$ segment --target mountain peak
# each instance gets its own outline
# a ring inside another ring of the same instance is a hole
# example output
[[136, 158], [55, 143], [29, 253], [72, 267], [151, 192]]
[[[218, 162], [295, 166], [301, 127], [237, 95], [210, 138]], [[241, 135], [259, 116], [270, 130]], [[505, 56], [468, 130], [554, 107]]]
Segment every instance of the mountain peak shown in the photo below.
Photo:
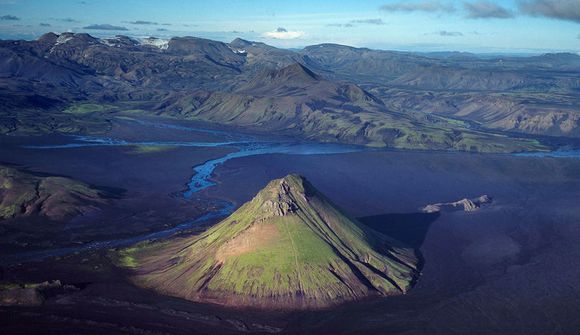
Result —
[[254, 42], [250, 41], [241, 38], [237, 38], [228, 44], [233, 47], [245, 47], [250, 46], [254, 44]]
[[44, 34], [37, 39], [38, 42], [45, 43], [53, 43], [57, 40], [58, 36], [58, 35], [52, 32], [49, 32]]
[[303, 177], [294, 174], [272, 181], [251, 200], [243, 205], [230, 216], [200, 235], [165, 244], [126, 251], [124, 256], [133, 259], [126, 263], [137, 264], [134, 280], [136, 284], [190, 300], [236, 306], [285, 309], [308, 309], [325, 307], [370, 296], [385, 296], [403, 294], [411, 287], [417, 275], [417, 258], [415, 251], [365, 226], [343, 213]]
[[279, 69], [265, 70], [256, 76], [246, 85], [240, 91], [248, 91], [256, 93], [265, 92], [274, 92], [278, 89], [285, 89], [289, 87], [306, 87], [321, 81], [320, 77], [302, 64], [298, 63], [294, 63]]
[[308, 187], [304, 184], [309, 184], [303, 176], [292, 174], [280, 179], [278, 179], [271, 182], [255, 197], [264, 203], [260, 207], [263, 212], [263, 214], [277, 216], [284, 216], [295, 213], [298, 210], [299, 206], [295, 199], [298, 197], [305, 199], [305, 188]]
[[320, 80], [320, 77], [305, 66], [299, 63], [294, 63], [275, 71], [270, 72], [272, 78], [282, 78], [290, 80], [312, 81], [316, 81]]

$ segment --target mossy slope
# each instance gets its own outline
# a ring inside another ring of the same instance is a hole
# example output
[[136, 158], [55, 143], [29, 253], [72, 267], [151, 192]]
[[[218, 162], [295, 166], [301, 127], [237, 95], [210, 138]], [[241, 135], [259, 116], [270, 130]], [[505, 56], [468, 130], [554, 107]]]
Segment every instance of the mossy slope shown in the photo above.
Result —
[[302, 177], [290, 175], [284, 178], [272, 181], [252, 200], [241, 207], [229, 217], [202, 234], [178, 242], [172, 241], [159, 246], [128, 249], [123, 256], [136, 272], [134, 279], [137, 284], [171, 295], [197, 301], [205, 301], [228, 305], [287, 309], [324, 307], [373, 295], [399, 295], [409, 290], [417, 275], [417, 259], [415, 251], [377, 232], [373, 231], [344, 214]]

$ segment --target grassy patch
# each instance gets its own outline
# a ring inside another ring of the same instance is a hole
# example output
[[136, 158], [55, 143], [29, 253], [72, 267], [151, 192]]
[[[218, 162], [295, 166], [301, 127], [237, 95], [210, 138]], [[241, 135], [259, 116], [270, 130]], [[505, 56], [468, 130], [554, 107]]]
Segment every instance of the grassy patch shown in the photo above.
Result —
[[137, 115], [144, 115], [151, 114], [144, 110], [140, 109], [129, 109], [127, 110], [122, 110], [121, 112], [122, 114]]
[[140, 154], [146, 154], [164, 152], [172, 150], [176, 148], [175, 146], [166, 145], [160, 146], [162, 145], [137, 145], [130, 147], [132, 148], [131, 153]]
[[136, 251], [135, 248], [130, 248], [128, 249], [122, 250], [119, 254], [117, 259], [116, 260], [117, 265], [122, 267], [129, 268], [136, 268], [139, 264], [133, 254]]
[[97, 104], [87, 103], [85, 104], [77, 104], [70, 106], [66, 109], [62, 111], [63, 113], [72, 114], [86, 114], [98, 112], [103, 112], [110, 109], [114, 108], [114, 106], [109, 105]]

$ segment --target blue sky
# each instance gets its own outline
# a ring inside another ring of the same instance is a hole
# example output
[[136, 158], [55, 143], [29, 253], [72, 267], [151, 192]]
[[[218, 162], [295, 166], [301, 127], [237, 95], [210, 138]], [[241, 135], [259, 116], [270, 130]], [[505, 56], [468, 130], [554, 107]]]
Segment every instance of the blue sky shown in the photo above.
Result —
[[121, 34], [138, 37], [152, 36], [163, 37], [190, 35], [228, 41], [236, 37], [264, 42], [281, 47], [297, 47], [328, 42], [373, 48], [418, 51], [446, 51], [450, 50], [494, 53], [570, 51], [580, 53], [580, 0], [477, 0], [455, 1], [420, 0], [414, 1], [380, 0], [337, 1], [319, 0], [268, 1], [264, 0], [204, 0], [200, 1], [170, 0], [159, 1], [147, 0], [0, 0], [0, 39], [33, 39], [48, 31], [61, 32], [87, 32], [96, 36], [111, 36]]

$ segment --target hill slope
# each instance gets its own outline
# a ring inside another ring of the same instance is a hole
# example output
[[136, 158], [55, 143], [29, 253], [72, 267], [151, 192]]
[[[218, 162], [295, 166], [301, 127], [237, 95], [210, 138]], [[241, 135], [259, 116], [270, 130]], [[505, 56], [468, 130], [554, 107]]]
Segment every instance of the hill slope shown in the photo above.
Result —
[[248, 81], [238, 86], [234, 92], [216, 92], [198, 91], [192, 94], [177, 94], [152, 107], [160, 113], [197, 120], [240, 126], [259, 131], [274, 131], [315, 141], [336, 142], [371, 146], [410, 149], [459, 150], [485, 152], [508, 152], [537, 150], [543, 148], [532, 141], [490, 134], [468, 128], [447, 118], [421, 113], [405, 113], [395, 112], [385, 107], [383, 102], [357, 85], [330, 81], [316, 74], [302, 64], [295, 63], [279, 69], [263, 71]]
[[235, 306], [292, 309], [324, 307], [369, 296], [402, 294], [409, 290], [417, 275], [417, 258], [413, 250], [353, 220], [337, 209], [304, 178], [295, 174], [271, 182], [252, 200], [241, 207], [229, 217], [202, 234], [177, 242], [171, 241], [161, 246], [130, 249], [124, 252], [124, 263], [133, 266], [136, 272], [134, 279], [137, 284], [168, 294], [188, 299]]
[[52, 220], [61, 221], [90, 212], [107, 203], [107, 197], [113, 196], [107, 192], [93, 188], [88, 185], [68, 178], [55, 176], [47, 176], [0, 165], [0, 220], [18, 217], [36, 215], [47, 217]]

